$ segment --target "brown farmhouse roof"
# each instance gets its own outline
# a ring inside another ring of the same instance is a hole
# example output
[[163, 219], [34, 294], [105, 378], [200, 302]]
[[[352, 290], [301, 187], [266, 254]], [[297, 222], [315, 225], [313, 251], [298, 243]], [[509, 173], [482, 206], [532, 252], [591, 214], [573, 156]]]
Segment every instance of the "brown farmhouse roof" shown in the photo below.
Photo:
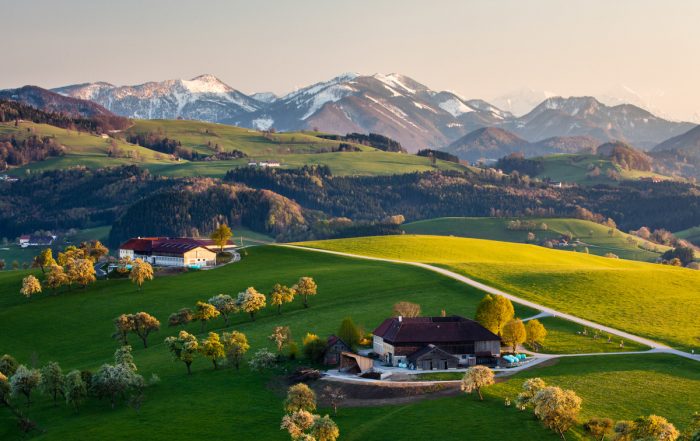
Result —
[[476, 322], [459, 316], [451, 316], [449, 317], [417, 317], [413, 318], [395, 317], [387, 319], [374, 331], [374, 335], [381, 337], [387, 342], [397, 344], [426, 344], [455, 343], [467, 341], [500, 341], [499, 337]]
[[119, 249], [132, 250], [139, 254], [144, 254], [149, 255], [153, 254], [162, 255], [181, 255], [193, 249], [201, 247], [207, 248], [211, 245], [209, 240], [206, 241], [197, 239], [187, 238], [150, 237], [149, 237], [143, 238], [133, 238], [120, 245]]

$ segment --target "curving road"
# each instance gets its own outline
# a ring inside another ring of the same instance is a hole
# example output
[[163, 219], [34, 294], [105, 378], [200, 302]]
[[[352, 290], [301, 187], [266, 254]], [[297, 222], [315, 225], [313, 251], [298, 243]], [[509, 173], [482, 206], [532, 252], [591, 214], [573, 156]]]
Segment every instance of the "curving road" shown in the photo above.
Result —
[[[640, 353], [669, 353], [700, 362], [700, 356], [672, 348], [661, 343], [585, 319], [550, 308], [505, 292], [449, 270], [435, 266], [419, 262], [406, 261], [362, 255], [286, 244], [274, 244], [278, 246], [336, 255], [346, 257], [415, 266], [446, 276], [488, 293], [501, 295], [516, 303], [539, 311], [544, 314], [562, 318], [580, 325], [596, 329], [648, 346], [651, 350]], [[550, 355], [550, 358], [566, 356], [574, 356], [631, 354], [628, 352], [615, 352], [611, 353]]]

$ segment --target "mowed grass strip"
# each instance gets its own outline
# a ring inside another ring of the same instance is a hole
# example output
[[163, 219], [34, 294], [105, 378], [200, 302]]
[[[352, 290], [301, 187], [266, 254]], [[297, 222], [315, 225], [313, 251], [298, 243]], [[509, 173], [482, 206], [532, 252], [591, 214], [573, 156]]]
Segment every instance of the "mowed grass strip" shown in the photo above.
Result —
[[305, 242], [305, 246], [364, 255], [436, 264], [522, 297], [571, 314], [669, 344], [685, 350], [696, 349], [700, 346], [700, 330], [697, 319], [700, 315], [700, 272], [690, 269], [553, 250], [537, 246], [485, 240], [449, 237], [403, 235]]

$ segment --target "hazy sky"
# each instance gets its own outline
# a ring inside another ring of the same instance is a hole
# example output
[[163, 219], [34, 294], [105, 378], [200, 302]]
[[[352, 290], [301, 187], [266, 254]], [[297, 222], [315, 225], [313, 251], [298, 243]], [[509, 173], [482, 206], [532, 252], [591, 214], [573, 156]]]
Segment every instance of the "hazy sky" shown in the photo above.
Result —
[[700, 1], [674, 1], [612, 0], [598, 1], [536, 0], [433, 1], [329, 0], [232, 1], [72, 0], [0, 0], [4, 42], [0, 60], [0, 89], [34, 83], [46, 87], [101, 80], [120, 85], [175, 78], [187, 78], [210, 72], [242, 92], [270, 91], [281, 93], [349, 71], [371, 74], [401, 72], [435, 89], [449, 89], [469, 98], [491, 98], [525, 87], [567, 95], [600, 94], [624, 85], [653, 100], [653, 105], [677, 119], [700, 113]]

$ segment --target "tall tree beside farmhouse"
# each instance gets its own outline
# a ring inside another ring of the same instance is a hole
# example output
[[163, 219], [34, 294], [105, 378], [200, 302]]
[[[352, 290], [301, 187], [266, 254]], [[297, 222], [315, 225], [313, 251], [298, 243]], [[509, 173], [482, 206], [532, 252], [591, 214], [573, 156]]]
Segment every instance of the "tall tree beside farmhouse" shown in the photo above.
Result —
[[138, 286], [138, 290], [140, 291], [142, 286], [145, 281], [154, 279], [153, 269], [150, 263], [149, 263], [137, 258], [133, 261], [131, 270], [129, 274], [130, 280]]
[[407, 317], [411, 318], [420, 316], [421, 308], [418, 304], [406, 301], [402, 301], [394, 304], [393, 309], [394, 316], [400, 316]]
[[213, 332], [209, 332], [208, 337], [202, 341], [200, 347], [200, 351], [205, 357], [210, 359], [213, 363], [214, 369], [218, 369], [218, 365], [217, 361], [225, 357], [224, 345], [221, 341], [218, 333]]
[[53, 256], [51, 248], [46, 248], [39, 253], [34, 259], [34, 265], [40, 267], [42, 273], [45, 273], [46, 268], [50, 267], [56, 264], [56, 262]]
[[237, 331], [233, 331], [229, 333], [227, 332], [223, 332], [223, 340], [225, 356], [229, 363], [231, 363], [238, 370], [241, 362], [245, 354], [250, 348], [246, 335]]
[[337, 336], [351, 347], [356, 347], [359, 343], [362, 337], [362, 335], [359, 329], [350, 317], [346, 317], [341, 323]]
[[219, 245], [220, 252], [223, 252], [224, 247], [228, 244], [228, 241], [232, 238], [233, 234], [230, 228], [226, 224], [222, 224], [210, 234], [210, 238], [218, 247]]
[[525, 342], [527, 335], [525, 326], [520, 319], [517, 318], [510, 321], [503, 327], [502, 334], [502, 341], [507, 345], [511, 346], [513, 352], [517, 352], [517, 346]]
[[59, 394], [63, 394], [64, 375], [59, 364], [55, 362], [50, 362], [41, 369], [41, 379], [39, 386], [42, 392], [52, 397], [55, 405]]
[[208, 321], [217, 317], [221, 314], [213, 305], [201, 301], [197, 301], [193, 318], [194, 321], [200, 321], [201, 327], [201, 331], [203, 332], [205, 328]]
[[255, 321], [255, 314], [266, 306], [266, 298], [264, 294], [260, 293], [253, 287], [249, 287], [245, 291], [238, 294], [237, 305], [241, 310], [249, 314], [252, 321]]
[[147, 346], [147, 339], [151, 332], [159, 331], [160, 327], [160, 322], [153, 316], [145, 312], [138, 312], [132, 316], [131, 320], [133, 324], [132, 330], [142, 341], [145, 349]]
[[291, 303], [294, 299], [296, 293], [295, 289], [277, 283], [274, 286], [270, 295], [271, 304], [277, 307], [278, 314], [281, 314], [281, 306], [285, 303]]
[[34, 275], [30, 275], [23, 278], [22, 282], [22, 286], [19, 292], [24, 296], [29, 299], [34, 295], [40, 293], [42, 289], [41, 285], [38, 279]]
[[268, 338], [270, 340], [274, 342], [280, 354], [285, 344], [288, 344], [291, 340], [291, 331], [289, 326], [275, 326], [272, 333]]
[[582, 401], [573, 390], [562, 390], [561, 388], [549, 386], [539, 391], [532, 400], [536, 417], [541, 420], [545, 426], [559, 434], [562, 439], [565, 439], [565, 432], [575, 425], [581, 408]]
[[303, 304], [305, 308], [308, 308], [308, 297], [313, 296], [317, 294], [317, 285], [311, 277], [306, 276], [300, 278], [296, 285], [293, 287], [297, 294], [301, 295], [303, 299]]
[[547, 331], [544, 326], [540, 321], [536, 319], [532, 319], [527, 322], [525, 326], [526, 336], [527, 334], [526, 340], [527, 344], [534, 350], [539, 350], [543, 346], [545, 339], [547, 335]]
[[310, 387], [303, 383], [299, 383], [292, 386], [288, 389], [287, 397], [284, 403], [284, 410], [288, 413], [290, 413], [301, 410], [312, 412], [316, 410], [316, 395]]
[[514, 309], [510, 300], [502, 296], [493, 294], [486, 294], [477, 307], [476, 320], [483, 326], [492, 332], [500, 336], [505, 325], [514, 318]]
[[191, 374], [191, 366], [199, 350], [199, 342], [195, 336], [181, 329], [177, 337], [174, 336], [166, 337], [165, 342], [175, 361], [182, 361], [186, 366], [188, 374]]
[[481, 365], [477, 365], [467, 369], [461, 383], [461, 390], [469, 394], [476, 390], [480, 400], [483, 400], [483, 396], [481, 390], [482, 388], [495, 384], [493, 371], [489, 368]]
[[84, 259], [70, 259], [66, 265], [67, 273], [70, 283], [76, 283], [84, 287], [91, 283], [95, 282], [96, 279], [93, 264], [91, 260], [83, 258]]
[[67, 285], [71, 282], [70, 281], [62, 266], [54, 264], [49, 267], [48, 273], [46, 274], [45, 285], [49, 288], [55, 293], [56, 290], [62, 286]]
[[227, 327], [229, 326], [229, 318], [230, 314], [237, 312], [238, 308], [234, 299], [230, 295], [224, 294], [218, 294], [218, 295], [211, 297], [207, 302], [215, 307], [223, 318]]

